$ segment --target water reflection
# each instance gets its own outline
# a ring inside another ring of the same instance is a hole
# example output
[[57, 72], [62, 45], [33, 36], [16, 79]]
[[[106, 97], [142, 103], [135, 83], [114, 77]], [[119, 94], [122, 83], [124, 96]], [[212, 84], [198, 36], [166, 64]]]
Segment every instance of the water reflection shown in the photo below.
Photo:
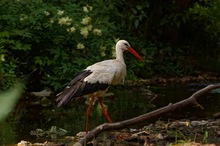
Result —
[[[185, 118], [197, 119], [204, 118], [213, 118], [213, 114], [219, 112], [220, 108], [220, 106], [219, 89], [215, 89], [204, 95], [200, 97], [199, 97], [197, 101], [204, 107], [204, 110], [202, 110], [193, 106], [194, 105], [189, 105], [183, 108], [176, 110], [172, 113], [168, 113], [165, 117], [166, 118], [174, 118], [172, 119]], [[204, 83], [192, 83], [188, 84], [175, 84], [167, 86], [164, 87], [164, 86], [153, 88], [153, 92], [158, 93], [158, 98], [157, 98], [152, 102], [158, 106], [159, 107], [165, 106], [169, 103], [174, 103], [189, 97], [194, 93], [199, 90], [209, 85], [210, 84]]]

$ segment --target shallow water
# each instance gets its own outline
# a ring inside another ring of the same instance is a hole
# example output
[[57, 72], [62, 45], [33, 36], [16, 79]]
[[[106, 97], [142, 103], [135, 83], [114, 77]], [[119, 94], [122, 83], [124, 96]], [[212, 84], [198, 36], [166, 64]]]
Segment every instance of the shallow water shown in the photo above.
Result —
[[[202, 119], [213, 118], [213, 114], [214, 114], [220, 111], [220, 91], [219, 89], [215, 89], [197, 99], [198, 103], [202, 105], [204, 108], [204, 110], [197, 108], [192, 105], [188, 105], [188, 106], [167, 114], [168, 118], [174, 118], [180, 119], [178, 118], [197, 119]], [[188, 84], [184, 84], [172, 85], [162, 87], [158, 87], [155, 89], [153, 89], [154, 92], [160, 94], [158, 98], [157, 97], [153, 103], [157, 105], [159, 107], [165, 106], [169, 103], [174, 103], [189, 97], [194, 93], [199, 90], [209, 85], [210, 84], [204, 83], [192, 83]]]
[[[55, 106], [43, 107], [39, 105], [33, 106], [28, 105], [26, 102], [19, 103], [20, 106], [17, 107], [12, 115], [4, 122], [0, 124], [0, 145], [16, 144], [22, 140], [33, 142], [38, 142], [51, 141], [51, 137], [40, 137], [38, 138], [34, 135], [30, 135], [30, 132], [37, 129], [49, 130], [52, 126], [56, 126], [68, 131], [67, 135], [75, 135], [79, 132], [85, 130], [85, 113], [87, 106], [85, 103], [85, 99], [78, 99], [80, 100], [73, 101], [68, 105], [58, 108]], [[140, 115], [153, 110], [181, 100], [190, 96], [191, 94], [204, 87], [209, 84], [194, 83], [192, 84], [180, 84], [161, 86], [148, 86], [134, 87], [118, 87], [112, 88], [109, 90], [115, 94], [110, 97], [106, 97], [103, 101], [105, 105], [108, 105], [108, 112], [113, 122], [124, 120]], [[206, 109], [202, 110], [194, 107], [190, 105], [184, 108], [179, 109], [172, 112], [148, 121], [144, 121], [138, 125], [131, 126], [133, 128], [137, 128], [159, 119], [167, 120], [174, 119], [181, 119], [185, 118], [190, 119], [202, 119], [213, 118], [213, 114], [220, 111], [220, 90], [214, 90], [198, 99], [198, 102]], [[89, 130], [107, 121], [105, 117], [102, 114], [100, 108], [96, 102], [92, 109], [89, 121]]]

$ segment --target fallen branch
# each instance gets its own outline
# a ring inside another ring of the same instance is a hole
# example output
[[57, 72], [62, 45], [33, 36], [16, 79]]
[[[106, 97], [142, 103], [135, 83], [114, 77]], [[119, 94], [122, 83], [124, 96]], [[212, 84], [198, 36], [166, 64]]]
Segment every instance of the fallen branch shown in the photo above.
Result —
[[199, 108], [204, 109], [196, 100], [196, 99], [202, 95], [203, 95], [209, 91], [220, 87], [220, 84], [212, 85], [214, 84], [210, 85], [209, 85], [204, 88], [201, 89], [193, 94], [188, 98], [186, 99], [173, 104], [171, 102], [170, 104], [166, 106], [148, 113], [141, 115], [137, 117], [119, 122], [113, 123], [105, 123], [98, 126], [92, 130], [83, 138], [73, 145], [74, 146], [83, 146], [84, 144], [85, 141], [86, 143], [90, 141], [103, 131], [120, 129], [139, 123], [140, 123], [146, 120], [160, 115], [174, 110], [178, 108], [183, 107], [187, 105], [192, 104]]

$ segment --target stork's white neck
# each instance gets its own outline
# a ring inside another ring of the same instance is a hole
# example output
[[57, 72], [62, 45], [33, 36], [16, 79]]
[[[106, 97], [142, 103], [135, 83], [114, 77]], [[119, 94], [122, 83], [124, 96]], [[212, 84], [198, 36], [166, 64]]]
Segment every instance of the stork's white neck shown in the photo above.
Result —
[[120, 61], [120, 62], [124, 63], [123, 50], [124, 49], [121, 49], [119, 45], [116, 45], [116, 50], [115, 48], [116, 52], [116, 60]]

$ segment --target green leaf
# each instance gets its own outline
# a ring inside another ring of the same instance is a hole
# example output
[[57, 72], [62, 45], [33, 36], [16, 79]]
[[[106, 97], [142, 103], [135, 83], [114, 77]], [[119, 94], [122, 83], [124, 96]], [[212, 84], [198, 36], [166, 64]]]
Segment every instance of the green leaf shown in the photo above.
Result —
[[140, 5], [138, 5], [136, 6], [137, 10], [142, 10], [144, 8]]
[[16, 86], [15, 84], [15, 87], [5, 92], [0, 94], [0, 122], [4, 120], [13, 109], [17, 101], [23, 90], [22, 86], [21, 84], [17, 84]]
[[139, 20], [136, 19], [135, 22], [135, 28], [137, 28], [139, 24]]
[[35, 57], [35, 64], [37, 64], [42, 65], [43, 63], [40, 57]]
[[0, 37], [9, 37], [10, 36], [8, 31], [4, 31], [0, 32]]

